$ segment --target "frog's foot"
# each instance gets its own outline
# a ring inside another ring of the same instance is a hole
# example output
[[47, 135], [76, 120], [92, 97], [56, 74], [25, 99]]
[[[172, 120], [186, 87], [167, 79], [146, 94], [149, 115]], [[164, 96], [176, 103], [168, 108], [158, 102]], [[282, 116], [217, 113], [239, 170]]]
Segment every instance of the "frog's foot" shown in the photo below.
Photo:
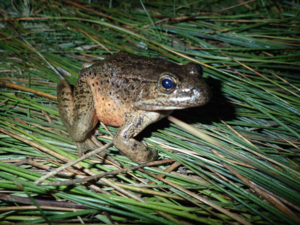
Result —
[[131, 112], [126, 114], [124, 123], [118, 130], [113, 140], [115, 147], [122, 151], [124, 154], [132, 160], [138, 163], [144, 163], [152, 161], [156, 159], [158, 155], [156, 150], [151, 149], [147, 149], [147, 147], [133, 138], [135, 136], [139, 133], [146, 127], [150, 124], [157, 121], [165, 116], [161, 112], [140, 111]]
[[75, 142], [75, 143], [77, 147], [79, 157], [80, 156], [84, 155], [87, 151], [93, 150], [99, 147], [90, 139], [86, 139], [85, 141], [81, 142]]
[[91, 135], [90, 139], [94, 144], [94, 146], [95, 144], [98, 148], [103, 146], [103, 144], [97, 139], [95, 135]]
[[[96, 137], [95, 135], [90, 135], [88, 139], [87, 139], [83, 142], [75, 142], [75, 144], [76, 144], [79, 156], [82, 156], [85, 152], [94, 150], [95, 149], [102, 147], [103, 145]], [[102, 158], [106, 158], [108, 160], [120, 166], [120, 163], [115, 160], [115, 159], [108, 155], [107, 154], [105, 151], [101, 151], [103, 152], [98, 153]]]
[[129, 158], [134, 161], [138, 163], [143, 163], [150, 162], [156, 160], [158, 155], [156, 150], [152, 149], [149, 149], [144, 145], [140, 142], [132, 138], [128, 140], [125, 140], [120, 138], [118, 139], [114, 139], [114, 143], [115, 147], [119, 149]]

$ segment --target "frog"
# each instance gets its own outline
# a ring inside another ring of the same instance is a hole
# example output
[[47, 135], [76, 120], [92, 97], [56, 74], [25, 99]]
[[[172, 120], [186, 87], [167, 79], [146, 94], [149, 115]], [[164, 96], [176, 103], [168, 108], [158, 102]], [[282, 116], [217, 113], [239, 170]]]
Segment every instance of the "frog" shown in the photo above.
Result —
[[203, 74], [203, 70], [200, 65], [190, 62], [185, 65], [181, 65], [159, 58], [154, 58], [132, 54], [121, 50], [120, 52], [106, 57], [105, 60], [98, 60], [88, 64], [84, 64], [82, 69], [79, 73], [79, 77], [73, 91], [67, 80], [61, 80], [57, 86], [57, 93], [59, 113], [62, 121], [66, 128], [69, 135], [74, 141], [77, 147], [78, 153], [81, 156], [88, 149], [94, 149], [101, 146], [101, 142], [98, 141], [94, 134], [95, 127], [99, 121], [106, 125], [119, 127], [113, 138], [113, 145], [118, 149], [126, 156], [137, 163], [145, 163], [157, 160], [158, 154], [156, 150], [147, 148], [147, 144], [134, 138], [149, 125], [158, 121], [169, 115], [175, 110], [201, 106], [209, 102], [211, 98], [211, 90], [202, 78]]

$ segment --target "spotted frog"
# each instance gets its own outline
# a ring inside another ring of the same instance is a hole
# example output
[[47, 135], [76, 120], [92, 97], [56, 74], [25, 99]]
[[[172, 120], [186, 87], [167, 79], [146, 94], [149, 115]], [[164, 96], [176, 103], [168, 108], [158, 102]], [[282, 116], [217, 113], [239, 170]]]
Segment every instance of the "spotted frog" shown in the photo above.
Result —
[[135, 55], [122, 51], [109, 57], [102, 61], [97, 61], [88, 66], [84, 66], [80, 72], [78, 80], [73, 91], [67, 81], [63, 80], [57, 85], [57, 95], [58, 99], [60, 116], [69, 134], [76, 144], [79, 156], [83, 154], [86, 149], [100, 147], [100, 143], [93, 134], [93, 130], [98, 122], [100, 121], [107, 125], [119, 127], [113, 139], [113, 145], [135, 162], [140, 163], [152, 161], [157, 158], [157, 151], [149, 149], [142, 143], [133, 138], [150, 124], [154, 123], [167, 116], [174, 110], [200, 106], [205, 104], [211, 99], [211, 93], [209, 88], [201, 78], [203, 72], [201, 66], [193, 63], [189, 63], [184, 66], [178, 65], [161, 59], [144, 57]]

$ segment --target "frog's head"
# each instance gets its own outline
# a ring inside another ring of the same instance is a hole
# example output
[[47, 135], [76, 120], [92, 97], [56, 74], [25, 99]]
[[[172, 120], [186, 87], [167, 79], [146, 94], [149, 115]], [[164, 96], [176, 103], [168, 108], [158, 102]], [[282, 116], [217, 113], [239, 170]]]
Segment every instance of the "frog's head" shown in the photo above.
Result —
[[152, 85], [145, 85], [139, 94], [139, 98], [135, 105], [138, 109], [143, 110], [171, 110], [188, 108], [193, 107], [201, 106], [209, 102], [211, 96], [211, 92], [208, 86], [202, 79], [203, 70], [201, 66], [193, 63], [189, 63], [185, 66], [179, 66], [177, 65], [171, 68], [168, 68], [168, 71], [159, 70], [159, 74], [152, 76], [157, 78], [155, 86], [153, 82]]

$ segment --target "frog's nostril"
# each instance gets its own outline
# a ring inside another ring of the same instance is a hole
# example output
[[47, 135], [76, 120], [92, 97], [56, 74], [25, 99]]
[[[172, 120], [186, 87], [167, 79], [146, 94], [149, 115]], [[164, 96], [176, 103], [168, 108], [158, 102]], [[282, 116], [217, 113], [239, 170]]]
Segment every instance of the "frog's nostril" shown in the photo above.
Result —
[[196, 87], [195, 87], [191, 89], [191, 93], [195, 93], [198, 92], [198, 88]]

